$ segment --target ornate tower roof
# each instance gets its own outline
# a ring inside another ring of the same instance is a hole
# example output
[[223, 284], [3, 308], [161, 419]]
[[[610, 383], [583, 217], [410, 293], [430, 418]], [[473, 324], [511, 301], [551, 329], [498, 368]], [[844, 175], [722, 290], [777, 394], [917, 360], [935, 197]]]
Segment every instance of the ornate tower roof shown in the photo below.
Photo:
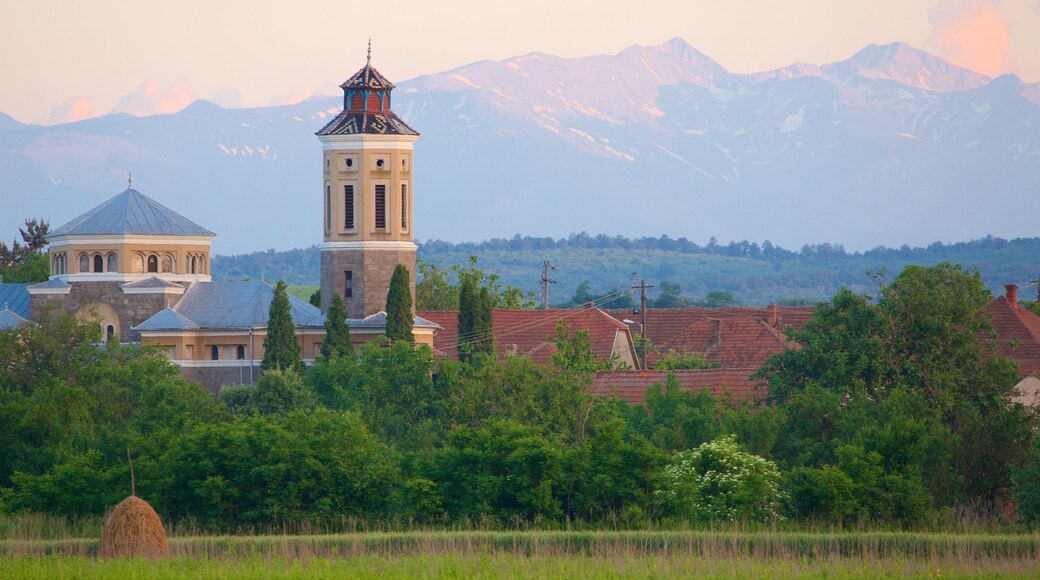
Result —
[[49, 237], [80, 235], [117, 234], [195, 236], [214, 236], [215, 234], [135, 190], [129, 187], [121, 193], [51, 232]]
[[391, 111], [391, 92], [396, 86], [371, 65], [371, 46], [369, 53], [366, 65], [339, 86], [344, 90], [343, 111], [316, 133], [317, 136], [363, 134], [406, 135], [420, 135]]

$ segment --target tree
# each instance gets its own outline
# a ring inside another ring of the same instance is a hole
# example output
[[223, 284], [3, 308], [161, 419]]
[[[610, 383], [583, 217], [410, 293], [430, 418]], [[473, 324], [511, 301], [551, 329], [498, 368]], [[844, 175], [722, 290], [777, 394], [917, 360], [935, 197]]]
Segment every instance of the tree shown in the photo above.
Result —
[[50, 227], [46, 221], [33, 218], [25, 220], [25, 229], [18, 229], [23, 243], [14, 240], [10, 248], [4, 243], [0, 241], [0, 281], [14, 283], [37, 283], [46, 281], [50, 273], [50, 265], [48, 257], [44, 250], [47, 244], [46, 237]]
[[[419, 275], [416, 285], [416, 305], [419, 310], [455, 310], [459, 309], [461, 286], [463, 281], [468, 279], [474, 281], [477, 287], [484, 287], [488, 288], [493, 308], [507, 308], [514, 309], [534, 307], [533, 292], [525, 292], [508, 284], [502, 288], [498, 282], [499, 278], [498, 274], [488, 274], [477, 266], [478, 260], [477, 256], [470, 256], [468, 266], [452, 265], [449, 272], [435, 265], [418, 259], [417, 266]], [[454, 274], [455, 284], [450, 280]]]
[[301, 354], [301, 348], [296, 336], [295, 327], [292, 319], [286, 285], [284, 281], [279, 280], [275, 287], [269, 311], [268, 327], [267, 334], [264, 340], [264, 355], [261, 365], [263, 372], [272, 369], [295, 369], [302, 373], [303, 369]]
[[350, 336], [350, 329], [346, 321], [347, 313], [342, 299], [338, 293], [334, 293], [326, 315], [325, 327], [326, 337], [321, 348], [321, 355], [328, 358], [334, 355], [342, 356], [353, 355], [354, 351]]
[[665, 467], [661, 495], [666, 505], [677, 513], [695, 521], [772, 520], [778, 518], [780, 472], [773, 462], [744, 451], [732, 436], [725, 436], [691, 450], [676, 453], [671, 463]]
[[459, 350], [461, 359], [468, 361], [476, 354], [494, 355], [493, 316], [492, 300], [489, 289], [485, 286], [479, 287], [476, 279], [472, 277], [462, 279], [459, 296], [458, 324], [459, 328]]
[[386, 337], [392, 341], [403, 341], [414, 344], [412, 303], [409, 274], [404, 265], [398, 263], [392, 276], [388, 292], [386, 306]]

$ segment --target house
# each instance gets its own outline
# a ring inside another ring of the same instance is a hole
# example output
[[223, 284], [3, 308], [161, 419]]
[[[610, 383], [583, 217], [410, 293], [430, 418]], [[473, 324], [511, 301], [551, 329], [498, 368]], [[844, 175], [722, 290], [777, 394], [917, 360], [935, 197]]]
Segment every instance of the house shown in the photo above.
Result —
[[[536, 362], [548, 362], [555, 350], [553, 342], [559, 321], [575, 330], [588, 330], [592, 353], [600, 360], [615, 360], [619, 365], [637, 368], [638, 362], [629, 327], [600, 309], [587, 307], [579, 309], [514, 310], [508, 309], [494, 309], [493, 314], [493, 333], [499, 355], [503, 356], [508, 354], [529, 356]], [[433, 339], [433, 347], [438, 353], [458, 358], [458, 311], [418, 311], [417, 316], [438, 325], [440, 329]]]

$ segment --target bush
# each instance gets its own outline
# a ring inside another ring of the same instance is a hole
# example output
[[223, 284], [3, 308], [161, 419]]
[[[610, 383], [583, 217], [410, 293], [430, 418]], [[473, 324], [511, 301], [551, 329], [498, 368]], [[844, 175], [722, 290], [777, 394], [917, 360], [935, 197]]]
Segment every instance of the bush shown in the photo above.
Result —
[[771, 520], [778, 518], [780, 473], [775, 464], [763, 458], [746, 452], [737, 443], [734, 436], [729, 435], [704, 444], [693, 450], [676, 452], [671, 463], [664, 468], [662, 489], [659, 493], [666, 507], [676, 514], [695, 521]]

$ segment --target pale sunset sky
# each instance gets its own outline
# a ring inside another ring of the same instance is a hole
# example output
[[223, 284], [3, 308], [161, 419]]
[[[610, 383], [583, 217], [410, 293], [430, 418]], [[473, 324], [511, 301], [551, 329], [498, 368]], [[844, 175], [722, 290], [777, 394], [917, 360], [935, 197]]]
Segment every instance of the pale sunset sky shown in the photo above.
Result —
[[734, 73], [756, 72], [800, 62], [819, 64], [846, 59], [866, 45], [902, 41], [989, 76], [1013, 72], [1027, 82], [1040, 82], [1040, 0], [686, 0], [623, 2], [612, 0], [533, 0], [502, 2], [491, 0], [272, 1], [208, 0], [4, 0], [0, 28], [0, 111], [24, 122], [55, 124], [121, 111], [139, 115], [175, 112], [200, 97], [231, 108], [296, 102], [318, 92], [336, 94], [336, 86], [363, 64], [368, 37], [373, 39], [373, 64], [396, 82], [447, 70], [479, 60], [499, 60], [536, 51], [567, 57], [616, 53], [633, 44], [656, 45], [678, 36]]

